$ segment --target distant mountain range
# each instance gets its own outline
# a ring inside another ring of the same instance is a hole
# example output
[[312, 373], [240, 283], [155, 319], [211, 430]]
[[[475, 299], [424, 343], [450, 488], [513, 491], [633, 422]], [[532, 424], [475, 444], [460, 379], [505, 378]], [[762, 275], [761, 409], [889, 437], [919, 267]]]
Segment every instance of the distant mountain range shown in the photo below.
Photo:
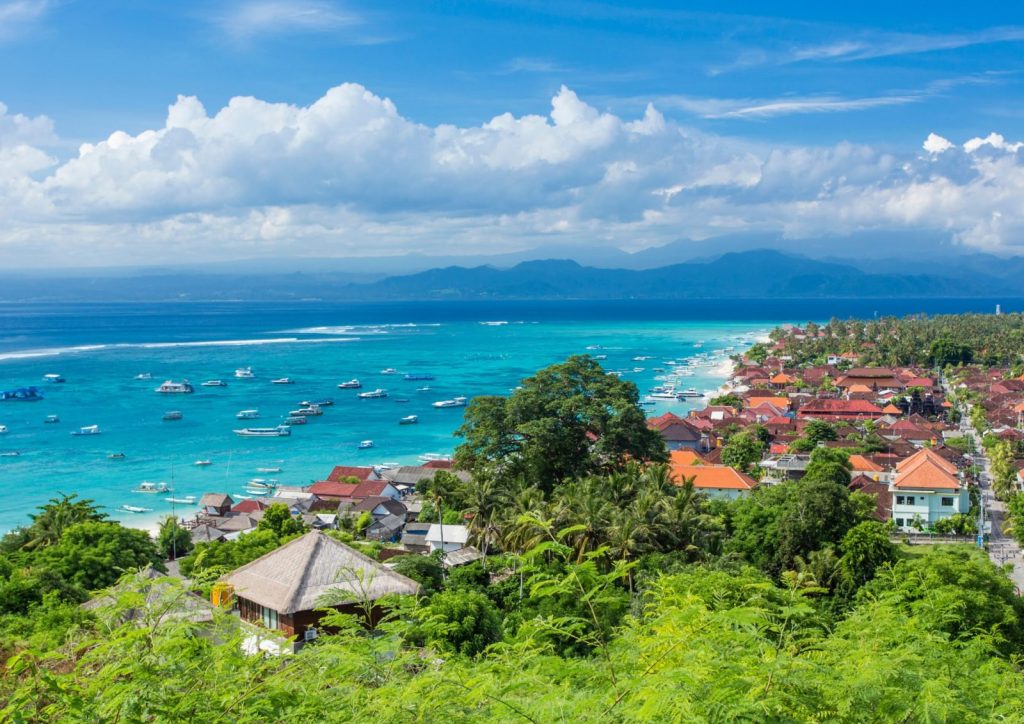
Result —
[[768, 250], [726, 253], [714, 259], [673, 264], [649, 269], [620, 269], [585, 266], [575, 261], [553, 259], [522, 262], [506, 269], [489, 266], [451, 266], [384, 278], [331, 271], [281, 274], [168, 272], [126, 277], [103, 276], [62, 278], [16, 274], [0, 278], [0, 301], [72, 301], [289, 300], [362, 301], [573, 299], [578, 300], [617, 299], [895, 297], [963, 297], [1024, 296], [1024, 286], [1019, 281], [1024, 270], [1024, 257], [1005, 259], [979, 254], [959, 257], [959, 263], [946, 265], [926, 258], [919, 265], [897, 260], [874, 262], [824, 261]]

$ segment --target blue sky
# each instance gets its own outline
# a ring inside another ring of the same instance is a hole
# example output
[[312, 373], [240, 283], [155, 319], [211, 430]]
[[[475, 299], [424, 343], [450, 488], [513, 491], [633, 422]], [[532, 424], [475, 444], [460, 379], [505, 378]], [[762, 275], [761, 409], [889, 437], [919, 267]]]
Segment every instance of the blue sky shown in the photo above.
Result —
[[451, 251], [491, 253], [547, 244], [641, 248], [681, 239], [768, 233], [793, 238], [841, 237], [853, 231], [926, 232], [942, 243], [993, 251], [1014, 251], [1022, 242], [1024, 103], [1024, 6], [870, 3], [839, 9], [832, 3], [707, 3], [493, 2], [366, 2], [319, 0], [239, 0], [196, 3], [0, 0], [0, 211], [11, 222], [0, 233], [0, 258], [26, 265], [56, 243], [80, 264], [143, 263], [173, 260]]

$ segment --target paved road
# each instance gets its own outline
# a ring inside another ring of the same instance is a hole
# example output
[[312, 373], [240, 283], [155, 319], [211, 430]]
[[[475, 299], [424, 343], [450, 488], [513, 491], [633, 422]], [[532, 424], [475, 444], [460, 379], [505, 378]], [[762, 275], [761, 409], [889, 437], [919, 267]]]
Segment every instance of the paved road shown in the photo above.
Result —
[[1013, 539], [1003, 534], [1002, 526], [1005, 515], [1005, 504], [996, 498], [991, 486], [992, 478], [989, 459], [984, 453], [978, 434], [970, 425], [966, 415], [962, 415], [961, 430], [974, 441], [975, 454], [974, 461], [981, 469], [979, 480], [981, 495], [982, 520], [989, 523], [990, 529], [988, 552], [991, 560], [1001, 566], [1006, 563], [1013, 563], [1013, 568], [1010, 575], [1016, 586], [1019, 594], [1024, 591], [1024, 556], [1018, 543]]

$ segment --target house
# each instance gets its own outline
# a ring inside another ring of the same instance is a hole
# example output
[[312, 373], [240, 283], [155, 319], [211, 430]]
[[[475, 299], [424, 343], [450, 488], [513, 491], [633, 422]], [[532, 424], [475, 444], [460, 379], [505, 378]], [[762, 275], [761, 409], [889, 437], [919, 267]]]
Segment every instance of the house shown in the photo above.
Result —
[[381, 471], [382, 478], [386, 480], [396, 488], [405, 491], [413, 489], [422, 479], [433, 480], [439, 471], [443, 470], [454, 475], [463, 482], [470, 482], [471, 476], [465, 471], [455, 471], [428, 463], [421, 466], [401, 466], [397, 468], [387, 469]]
[[673, 466], [673, 482], [678, 485], [682, 485], [683, 479], [691, 479], [696, 490], [714, 498], [721, 498], [734, 499], [749, 493], [758, 484], [751, 477], [727, 466], [721, 465], [695, 465], [687, 466]]
[[889, 484], [889, 490], [893, 494], [892, 517], [898, 529], [911, 530], [918, 526], [929, 528], [939, 520], [958, 513], [968, 513], [970, 506], [969, 490], [959, 477], [957, 466], [929, 448], [924, 448], [897, 464], [894, 479]]
[[680, 450], [674, 450], [670, 452], [670, 460], [669, 462], [671, 466], [686, 466], [699, 465], [705, 462], [704, 458], [693, 450], [685, 449]]
[[865, 400], [819, 399], [813, 399], [802, 405], [797, 412], [798, 419], [817, 419], [825, 421], [850, 420], [861, 420], [876, 419], [882, 415], [882, 409]]
[[200, 507], [206, 515], [219, 517], [228, 515], [234, 502], [228, 494], [208, 493], [202, 496], [199, 503]]
[[417, 521], [408, 523], [405, 528], [400, 542], [403, 547], [410, 552], [421, 553], [425, 553], [429, 551], [430, 547], [426, 539], [431, 523]]
[[358, 482], [374, 479], [380, 479], [373, 467], [357, 466], [335, 466], [328, 476], [327, 480], [333, 482], [351, 482], [353, 479]]
[[[366, 605], [388, 595], [416, 595], [419, 591], [419, 585], [320, 531], [314, 530], [227, 574], [220, 580], [232, 588], [241, 619], [303, 639], [315, 637], [315, 630], [324, 614], [317, 610], [327, 603], [335, 609], [347, 613], [364, 615]], [[375, 605], [370, 617], [376, 618], [380, 612]]]
[[258, 513], [259, 517], [255, 514], [238, 514], [227, 518], [222, 522], [218, 522], [218, 528], [226, 534], [250, 531], [258, 526], [262, 513]]
[[783, 396], [766, 397], [764, 396], [750, 396], [744, 400], [745, 407], [750, 408], [756, 408], [765, 405], [769, 405], [775, 409], [779, 413], [789, 412], [792, 404], [790, 398]]
[[345, 498], [351, 498], [358, 485], [357, 483], [346, 483], [327, 480], [325, 481], [319, 481], [308, 487], [307, 491], [322, 500], [339, 500]]
[[401, 536], [403, 530], [406, 524], [405, 516], [401, 515], [390, 515], [390, 514], [375, 520], [366, 528], [365, 537], [370, 540], [385, 541], [397, 541]]
[[844, 390], [856, 384], [864, 385], [873, 390], [891, 389], [902, 390], [906, 388], [906, 384], [895, 371], [885, 368], [852, 368], [836, 380], [836, 386]]
[[482, 552], [475, 547], [471, 546], [467, 546], [458, 550], [450, 552], [444, 555], [442, 559], [442, 565], [446, 568], [452, 568], [468, 564], [483, 558]]
[[201, 543], [219, 542], [225, 540], [225, 532], [219, 529], [206, 524], [200, 524], [190, 530], [191, 540], [193, 545]]
[[376, 520], [390, 515], [401, 516], [404, 521], [407, 511], [406, 505], [391, 498], [382, 496], [371, 496], [360, 500], [342, 501], [339, 506], [339, 512], [357, 517], [365, 512], [369, 512]]
[[468, 540], [468, 527], [461, 525], [451, 525], [431, 524], [425, 536], [425, 541], [430, 552], [441, 550], [446, 553], [460, 549], [465, 546]]
[[876, 520], [884, 522], [892, 519], [892, 506], [893, 496], [888, 483], [879, 480], [878, 476], [873, 477], [863, 474], [855, 474], [848, 487], [851, 492], [859, 492], [876, 497], [876, 507], [873, 516]]
[[303, 522], [310, 529], [318, 530], [337, 529], [338, 525], [337, 520], [338, 516], [336, 514], [322, 513], [305, 513], [300, 516]]
[[252, 498], [243, 500], [236, 504], [231, 508], [231, 512], [237, 514], [250, 514], [260, 512], [269, 507], [269, 503], [259, 498]]
[[360, 483], [352, 493], [350, 497], [357, 500], [374, 497], [383, 497], [398, 501], [402, 496], [398, 489], [390, 482], [386, 480], [377, 480], [375, 481], [367, 481]]

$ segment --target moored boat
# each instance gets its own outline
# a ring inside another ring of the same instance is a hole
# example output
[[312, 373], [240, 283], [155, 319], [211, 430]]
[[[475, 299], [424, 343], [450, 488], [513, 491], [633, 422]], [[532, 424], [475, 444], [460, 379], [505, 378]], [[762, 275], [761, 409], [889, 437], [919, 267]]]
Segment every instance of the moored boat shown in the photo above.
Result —
[[398, 374], [398, 370], [394, 368], [389, 368], [381, 369], [380, 374], [385, 375], [393, 375]]
[[228, 385], [225, 381], [218, 379], [214, 379], [212, 380], [208, 380], [201, 383], [201, 386], [206, 387], [225, 387]]
[[333, 400], [329, 398], [324, 399], [316, 401], [304, 401], [300, 402], [300, 407], [310, 407], [314, 406], [321, 407], [326, 407], [333, 406], [334, 404]]
[[245, 410], [242, 410], [236, 413], [236, 419], [242, 420], [249, 419], [256, 419], [260, 417], [260, 412], [256, 409], [249, 409]]
[[199, 467], [204, 467], [212, 465], [212, 461], [207, 459], [201, 459], [195, 461], [192, 465]]
[[257, 468], [257, 472], [262, 473], [282, 473], [282, 467], [260, 467], [262, 468]]
[[448, 400], [437, 401], [431, 404], [435, 408], [448, 408], [465, 407], [467, 404], [467, 398], [459, 396]]
[[45, 418], [44, 423], [49, 424], [59, 423], [60, 421], [59, 416], [55, 414], [51, 414]]
[[435, 376], [433, 374], [425, 373], [412, 373], [404, 375], [404, 380], [409, 381], [430, 381], [435, 379]]
[[399, 422], [400, 425], [409, 425], [418, 423], [418, 417], [415, 415], [410, 415], [400, 418]]
[[8, 429], [6, 425], [4, 425], [0, 424], [0, 434], [6, 434], [8, 433]]
[[149, 380], [153, 379], [151, 373], [146, 372], [144, 373], [140, 373], [134, 376], [132, 379], [142, 381]]
[[165, 412], [161, 419], [165, 421], [170, 421], [179, 420], [183, 419], [183, 412], [175, 410]]
[[307, 418], [302, 416], [290, 416], [285, 418], [282, 424], [289, 426], [302, 425], [306, 425], [308, 422]]
[[107, 456], [107, 460], [122, 460], [126, 458], [126, 455], [122, 452], [117, 453], [112, 453]]
[[288, 385], [296, 383], [294, 380], [288, 377], [284, 377], [271, 380], [271, 384], [282, 385]]
[[49, 383], [65, 383], [66, 381], [63, 375], [52, 373], [42, 375], [44, 380]]
[[276, 427], [262, 428], [251, 427], [233, 430], [236, 435], [250, 437], [283, 437], [292, 435], [288, 426], [281, 425]]
[[321, 416], [323, 413], [319, 406], [311, 405], [312, 406], [303, 407], [289, 412], [289, 416], [294, 417], [298, 417]]
[[143, 481], [131, 491], [136, 493], [157, 494], [162, 494], [171, 492], [171, 490], [164, 482], [156, 483], [148, 481]]
[[125, 504], [121, 506], [121, 510], [132, 513], [143, 513], [152, 512], [152, 509], [143, 507]]
[[98, 425], [90, 425], [81, 427], [77, 430], [71, 432], [71, 436], [85, 436], [102, 434]]
[[364, 399], [385, 398], [389, 395], [385, 389], [378, 388], [374, 390], [367, 392], [359, 393], [357, 397]]
[[374, 447], [374, 440], [362, 440], [358, 445], [358, 449], [369, 449]]
[[336, 386], [340, 389], [358, 389], [362, 387], [361, 382], [357, 379], [354, 378], [348, 381], [340, 383]]
[[239, 379], [253, 379], [255, 375], [251, 367], [242, 367], [235, 370], [234, 376]]
[[194, 392], [194, 388], [188, 381], [176, 382], [171, 380], [167, 380], [154, 390], [158, 393], [165, 394], [189, 394]]

